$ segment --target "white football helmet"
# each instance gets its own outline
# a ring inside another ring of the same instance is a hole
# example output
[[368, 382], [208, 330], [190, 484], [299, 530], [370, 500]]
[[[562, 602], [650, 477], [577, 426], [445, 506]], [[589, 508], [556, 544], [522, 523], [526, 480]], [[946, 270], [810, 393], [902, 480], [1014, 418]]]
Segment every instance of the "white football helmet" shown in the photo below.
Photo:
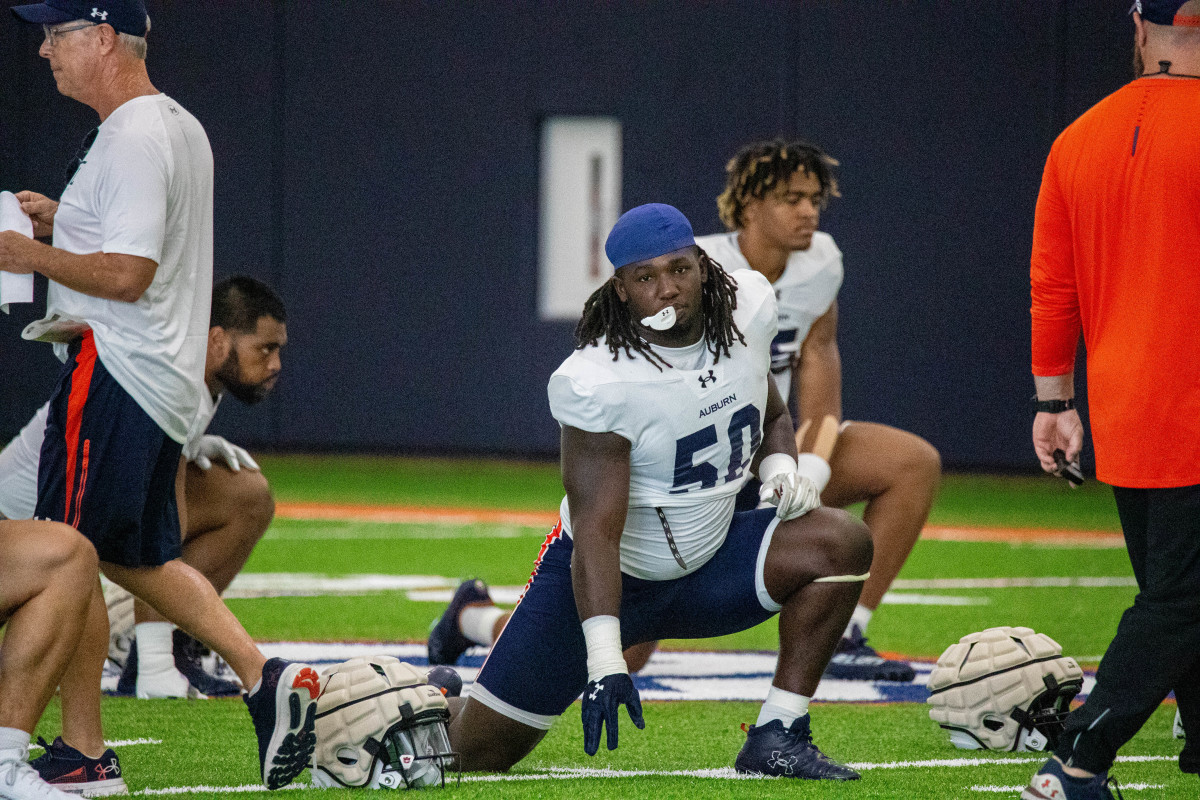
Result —
[[1049, 637], [1024, 627], [996, 627], [965, 636], [943, 653], [929, 679], [930, 718], [949, 731], [951, 743], [962, 749], [987, 749], [1011, 751], [1045, 750], [1054, 746], [1074, 697], [1082, 688], [1083, 672], [1073, 659], [1062, 656], [1062, 648]]
[[321, 676], [321, 692], [317, 702], [315, 750], [312, 773], [314, 785], [324, 787], [361, 787], [379, 789], [406, 789], [445, 784], [445, 772], [454, 760], [448, 737], [449, 709], [441, 690], [429, 684], [425, 673], [389, 655], [355, 658], [325, 670]]

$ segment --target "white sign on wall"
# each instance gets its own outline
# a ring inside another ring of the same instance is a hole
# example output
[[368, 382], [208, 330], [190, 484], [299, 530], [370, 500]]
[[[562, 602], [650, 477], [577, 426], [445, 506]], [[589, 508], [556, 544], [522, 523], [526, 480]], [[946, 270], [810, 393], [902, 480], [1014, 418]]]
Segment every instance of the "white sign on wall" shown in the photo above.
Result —
[[587, 298], [612, 275], [612, 267], [604, 252], [604, 240], [620, 215], [622, 163], [621, 125], [618, 120], [606, 117], [555, 117], [545, 120], [542, 130], [539, 237], [539, 313], [542, 320], [578, 320]]

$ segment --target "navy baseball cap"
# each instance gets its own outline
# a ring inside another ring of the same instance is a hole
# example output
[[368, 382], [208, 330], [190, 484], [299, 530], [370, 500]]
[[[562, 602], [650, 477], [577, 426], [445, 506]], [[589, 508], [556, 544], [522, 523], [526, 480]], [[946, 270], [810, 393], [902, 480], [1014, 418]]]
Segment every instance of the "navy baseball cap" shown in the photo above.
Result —
[[616, 269], [630, 264], [648, 260], [695, 244], [693, 230], [687, 218], [677, 209], [670, 205], [655, 203], [638, 206], [628, 211], [620, 217], [606, 240], [605, 252]]
[[1135, 0], [1129, 13], [1138, 12], [1145, 21], [1156, 24], [1169, 26], [1174, 25], [1200, 27], [1200, 16], [1194, 15], [1179, 14], [1179, 9], [1189, 1], [1187, 0]]
[[13, 14], [23, 21], [35, 24], [54, 25], [74, 20], [84, 20], [92, 22], [109, 24], [118, 32], [140, 37], [147, 34], [147, 11], [143, 0], [46, 0], [40, 3], [15, 6], [11, 8]]

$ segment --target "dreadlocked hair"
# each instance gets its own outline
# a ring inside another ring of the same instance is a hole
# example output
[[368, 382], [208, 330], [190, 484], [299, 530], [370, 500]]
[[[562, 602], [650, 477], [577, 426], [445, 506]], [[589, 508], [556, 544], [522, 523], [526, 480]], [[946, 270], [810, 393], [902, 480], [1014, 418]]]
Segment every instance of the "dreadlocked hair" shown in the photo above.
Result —
[[752, 199], [761, 199], [773, 192], [783, 189], [793, 174], [802, 171], [817, 178], [823, 192], [822, 207], [826, 205], [829, 197], [840, 197], [837, 180], [832, 169], [840, 163], [814, 144], [801, 140], [788, 141], [781, 138], [770, 141], [753, 143], [740, 150], [726, 165], [726, 187], [717, 200], [719, 214], [722, 221], [730, 231], [742, 228], [745, 205]]
[[[585, 303], [583, 314], [575, 330], [575, 349], [598, 345], [601, 336], [605, 337], [608, 349], [613, 353], [613, 360], [617, 362], [622, 352], [631, 359], [637, 353], [659, 369], [673, 367], [653, 350], [636, 327], [626, 304], [621, 301], [615, 289], [615, 278], [608, 281], [591, 295]], [[707, 279], [702, 285], [702, 311], [704, 323], [704, 339], [716, 362], [723, 356], [728, 356], [735, 339], [744, 346], [745, 340], [733, 319], [733, 312], [737, 306], [737, 281], [697, 245], [696, 250], [699, 262], [707, 270]]]

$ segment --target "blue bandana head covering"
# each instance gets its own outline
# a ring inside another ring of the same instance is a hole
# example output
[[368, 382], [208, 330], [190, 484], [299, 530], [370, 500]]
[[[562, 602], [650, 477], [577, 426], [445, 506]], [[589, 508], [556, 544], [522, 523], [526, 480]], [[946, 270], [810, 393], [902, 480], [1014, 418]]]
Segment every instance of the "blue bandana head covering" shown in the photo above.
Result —
[[666, 204], [652, 203], [633, 208], [620, 217], [606, 240], [605, 251], [614, 268], [618, 269], [629, 264], [645, 261], [695, 244], [693, 230], [688, 220], [678, 209]]

